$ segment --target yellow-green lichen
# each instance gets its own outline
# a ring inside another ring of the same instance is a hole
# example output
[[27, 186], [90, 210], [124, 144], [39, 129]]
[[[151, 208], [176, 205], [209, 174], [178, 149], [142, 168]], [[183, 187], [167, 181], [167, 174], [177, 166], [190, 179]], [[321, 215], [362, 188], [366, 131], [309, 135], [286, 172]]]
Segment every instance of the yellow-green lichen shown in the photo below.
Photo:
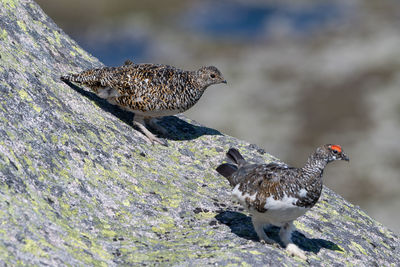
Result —
[[42, 112], [41, 111], [41, 107], [37, 106], [33, 104], [32, 105], [31, 107], [38, 113]]
[[[114, 257], [109, 253], [101, 246], [97, 244], [92, 244], [90, 251], [96, 254], [103, 260], [107, 261], [112, 259]], [[100, 265], [103, 266], [109, 266], [104, 262]]]
[[25, 32], [27, 31], [27, 29], [26, 25], [23, 21], [19, 20], [18, 19], [17, 23], [20, 28]]
[[5, 29], [1, 29], [3, 30], [0, 30], [0, 39], [3, 40], [7, 39], [8, 35], [7, 31]]
[[88, 54], [87, 52], [86, 52], [81, 48], [75, 45], [73, 45], [72, 48], [82, 56], [85, 60], [92, 61], [92, 59]]
[[335, 249], [335, 252], [338, 252], [343, 254], [347, 254], [346, 250], [341, 246], [336, 244], [337, 249]]
[[102, 231], [101, 229], [101, 233], [106, 237], [111, 238], [117, 236], [117, 233], [115, 231], [107, 229], [103, 229]]
[[130, 185], [129, 188], [140, 195], [144, 194], [143, 193], [143, 192], [142, 188], [139, 187], [135, 185]]
[[18, 91], [18, 93], [21, 98], [21, 99], [29, 101], [32, 101], [32, 99], [28, 94], [27, 92], [21, 89], [21, 90]]
[[25, 239], [25, 244], [23, 248], [23, 251], [28, 252], [36, 256], [42, 257], [49, 258], [49, 256], [34, 240], [30, 239]]
[[58, 141], [58, 137], [56, 135], [52, 135], [51, 134], [50, 139], [53, 144], [56, 144]]
[[168, 231], [170, 231], [175, 228], [175, 226], [173, 222], [168, 222], [170, 223], [161, 223], [157, 226], [154, 226], [151, 228], [153, 232], [157, 233], [164, 234]]
[[346, 221], [348, 222], [359, 223], [359, 222], [360, 221], [355, 218], [348, 215], [341, 215], [341, 218]]
[[71, 208], [71, 207], [66, 201], [62, 200], [59, 201], [59, 202], [61, 209], [61, 211], [64, 217], [67, 218], [71, 218], [77, 215], [78, 211], [76, 208]]
[[367, 254], [365, 250], [362, 246], [357, 243], [353, 241], [351, 241], [351, 246], [355, 248], [362, 253], [362, 254], [367, 255]]
[[60, 36], [61, 36], [59, 32], [55, 30], [53, 30], [53, 32], [56, 42], [58, 46], [61, 46], [61, 40]]
[[248, 252], [254, 255], [263, 255], [265, 254], [255, 250], [251, 250], [249, 251]]
[[303, 223], [300, 221], [297, 220], [295, 221], [294, 222], [295, 227], [301, 231], [301, 232], [305, 232], [311, 235], [315, 235], [315, 234], [314, 230], [309, 227], [308, 227]]
[[392, 249], [391, 248], [389, 245], [382, 241], [383, 242], [379, 242], [388, 249]]
[[64, 121], [65, 122], [68, 124], [73, 124], [73, 121], [71, 117], [72, 117], [71, 114], [63, 114], [62, 118]]
[[379, 227], [379, 231], [387, 237], [391, 239], [392, 239], [394, 238], [391, 232], [389, 231], [385, 228]]
[[[13, 162], [17, 167], [18, 169], [22, 169], [21, 162], [20, 164], [19, 157], [18, 159], [14, 153], [14, 151], [10, 150], [9, 151], [9, 152], [12, 158]], [[8, 158], [5, 158], [8, 162], [9, 164], [9, 162]]]
[[[101, 247], [93, 241], [93, 237], [92, 237], [87, 233], [80, 233], [72, 229], [66, 229], [69, 235], [64, 236], [64, 240], [68, 245], [65, 249], [77, 259], [87, 264], [97, 266], [108, 266], [104, 261], [110, 260], [113, 257]], [[89, 247], [84, 241], [83, 243], [82, 238], [86, 238], [89, 243]], [[99, 259], [95, 258], [101, 258]]]
[[174, 194], [169, 195], [165, 197], [163, 197], [161, 202], [163, 206], [169, 207], [172, 208], [177, 208], [181, 202], [182, 200], [182, 196], [179, 194], [174, 193]]
[[194, 216], [198, 220], [208, 220], [214, 218], [216, 215], [216, 213], [212, 212], [200, 212]]
[[17, 7], [16, 6], [16, 2], [19, 2], [16, 0], [3, 0], [1, 1], [4, 7], [8, 9], [13, 8]]
[[65, 133], [64, 132], [60, 139], [61, 144], [65, 145], [68, 140], [69, 140], [69, 136]]
[[28, 169], [33, 172], [36, 172], [36, 170], [33, 165], [32, 160], [26, 155], [24, 155], [23, 158], [25, 162], [28, 166]]

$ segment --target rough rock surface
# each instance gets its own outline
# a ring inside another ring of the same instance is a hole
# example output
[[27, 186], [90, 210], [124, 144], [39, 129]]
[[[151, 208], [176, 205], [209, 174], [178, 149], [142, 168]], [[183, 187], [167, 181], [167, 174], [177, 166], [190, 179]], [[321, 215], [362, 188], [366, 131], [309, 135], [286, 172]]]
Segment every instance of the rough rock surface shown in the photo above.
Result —
[[[260, 161], [278, 160], [257, 147], [202, 126], [182, 116], [164, 118], [161, 123], [171, 131], [166, 138], [171, 146], [150, 145], [142, 135], [133, 129], [130, 122], [132, 114], [120, 110], [76, 86], [71, 87], [58, 80], [61, 74], [102, 65], [84, 51], [52, 22], [33, 1], [25, 0], [3, 0], [0, 5], [0, 264], [5, 265], [35, 264], [40, 265], [127, 265], [131, 264], [200, 265], [214, 264], [257, 265], [357, 265], [400, 266], [400, 241], [396, 235], [330, 190], [325, 188], [321, 199], [314, 209], [294, 223], [300, 231], [295, 233], [295, 242], [308, 253], [308, 262], [289, 256], [285, 250], [258, 242], [249, 217], [240, 207], [231, 201], [228, 183], [213, 170], [223, 160], [225, 151], [232, 146], [238, 147], [245, 157]], [[277, 239], [278, 228], [270, 228], [269, 233]]]

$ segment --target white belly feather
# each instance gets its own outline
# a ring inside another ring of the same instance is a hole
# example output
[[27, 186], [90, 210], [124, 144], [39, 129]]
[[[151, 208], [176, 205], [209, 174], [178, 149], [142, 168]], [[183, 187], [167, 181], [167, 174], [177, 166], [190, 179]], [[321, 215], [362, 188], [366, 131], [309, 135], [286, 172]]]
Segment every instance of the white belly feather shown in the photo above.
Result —
[[246, 193], [244, 195], [239, 189], [239, 185], [236, 185], [232, 192], [232, 196], [237, 199], [240, 204], [244, 207], [248, 209], [251, 214], [256, 217], [260, 221], [265, 221], [266, 224], [272, 224], [278, 226], [282, 226], [284, 223], [292, 221], [296, 219], [306, 213], [310, 208], [300, 207], [295, 205], [299, 199], [293, 197], [289, 197], [285, 194], [283, 198], [276, 200], [271, 196], [266, 199], [266, 203], [264, 207], [267, 211], [265, 212], [260, 212], [256, 210], [251, 205], [249, 208], [246, 202], [247, 197], [251, 202], [256, 199], [257, 193], [250, 195]]

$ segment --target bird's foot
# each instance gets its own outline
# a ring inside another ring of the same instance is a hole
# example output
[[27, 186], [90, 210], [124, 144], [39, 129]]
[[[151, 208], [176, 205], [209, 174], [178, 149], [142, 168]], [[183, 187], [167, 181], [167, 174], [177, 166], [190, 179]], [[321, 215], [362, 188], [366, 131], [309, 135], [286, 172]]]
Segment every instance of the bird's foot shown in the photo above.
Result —
[[133, 123], [134, 126], [138, 127], [143, 134], [150, 140], [152, 144], [157, 143], [166, 146], [168, 146], [168, 144], [166, 140], [162, 140], [158, 138], [153, 134], [141, 123], [134, 120]]
[[156, 143], [160, 144], [167, 147], [169, 146], [167, 141], [165, 139], [161, 138], [159, 138], [155, 137], [154, 139], [150, 139], [150, 140], [153, 144]]
[[287, 245], [286, 249], [288, 253], [292, 256], [296, 256], [304, 260], [307, 260], [307, 257], [303, 251], [296, 245], [292, 243], [291, 243]]
[[152, 118], [150, 119], [146, 119], [145, 122], [147, 124], [153, 129], [165, 136], [168, 135], [168, 131], [163, 127], [157, 123], [158, 121], [158, 119], [156, 118]]
[[260, 238], [260, 242], [263, 244], [267, 244], [272, 245], [277, 244], [274, 240], [267, 237], [263, 237], [261, 240]]
[[255, 217], [252, 217], [252, 221], [255, 232], [256, 230], [257, 236], [258, 236], [261, 243], [267, 244], [271, 244], [276, 243], [275, 241], [267, 236], [264, 230], [264, 226], [266, 226], [266, 223], [262, 221], [257, 220]]

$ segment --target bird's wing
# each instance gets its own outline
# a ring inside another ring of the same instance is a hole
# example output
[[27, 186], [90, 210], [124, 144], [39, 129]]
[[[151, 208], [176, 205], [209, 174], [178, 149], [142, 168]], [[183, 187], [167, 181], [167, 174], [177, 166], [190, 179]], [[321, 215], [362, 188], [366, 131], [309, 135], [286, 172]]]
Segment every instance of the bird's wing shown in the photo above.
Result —
[[172, 110], [177, 109], [174, 105], [174, 101], [168, 101], [176, 97], [178, 88], [183, 87], [178, 85], [178, 76], [182, 74], [182, 71], [173, 67], [166, 65], [142, 64], [138, 65], [128, 65], [121, 67], [119, 71], [114, 72], [107, 81], [107, 86], [117, 90], [117, 94], [112, 101], [122, 106], [135, 110], [139, 110], [144, 112], [154, 110], [163, 110], [167, 109]]
[[270, 163], [268, 164], [246, 164], [241, 168], [239, 168], [238, 172], [238, 176], [242, 176], [242, 182], [249, 183], [253, 186], [257, 186], [260, 181], [264, 184], [279, 182], [282, 177], [282, 172], [285, 172], [291, 169], [288, 165], [280, 163]]
[[261, 212], [265, 212], [265, 207], [266, 199], [271, 196], [275, 196], [280, 197], [280, 190], [285, 184], [286, 177], [296, 175], [296, 169], [285, 164], [273, 163], [268, 164], [251, 164], [244, 166], [238, 170], [238, 175], [241, 176], [241, 181], [238, 190], [241, 192], [242, 196], [254, 196], [245, 199], [247, 205]]
[[168, 65], [148, 64], [127, 64], [110, 73], [102, 77], [102, 84], [113, 88], [117, 90], [121, 96], [126, 95], [133, 95], [138, 94], [144, 95], [152, 92], [150, 91], [156, 91], [168, 86], [170, 84], [174, 77], [176, 69]]

